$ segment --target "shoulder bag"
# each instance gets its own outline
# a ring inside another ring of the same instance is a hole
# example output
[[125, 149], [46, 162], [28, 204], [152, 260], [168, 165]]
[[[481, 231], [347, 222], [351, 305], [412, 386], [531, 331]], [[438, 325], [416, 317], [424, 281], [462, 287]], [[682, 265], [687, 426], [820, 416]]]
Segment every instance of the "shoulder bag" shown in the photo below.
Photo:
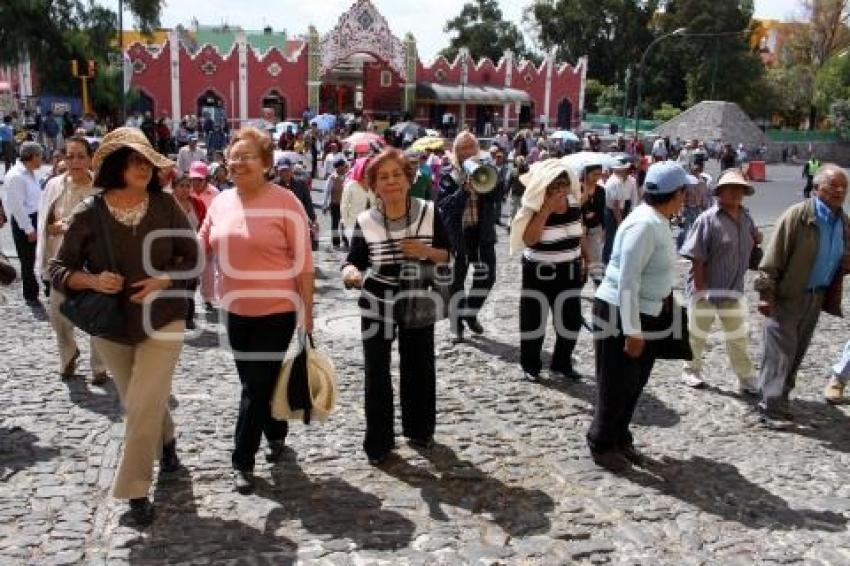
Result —
[[[399, 290], [393, 302], [393, 318], [400, 328], [423, 328], [434, 324], [447, 316], [451, 277], [447, 264], [437, 265], [431, 262], [415, 260], [405, 260], [400, 262], [399, 281]], [[431, 203], [426, 203], [423, 207], [414, 236], [417, 236], [429, 208], [435, 206]]]
[[[74, 325], [92, 336], [107, 336], [120, 334], [124, 331], [126, 321], [121, 307], [120, 294], [105, 294], [89, 289], [70, 294], [60, 307], [60, 312]], [[95, 225], [95, 234], [97, 245], [107, 262], [107, 269], [112, 272], [117, 272], [116, 261], [106, 225], [104, 200], [101, 195], [90, 197], [89, 207], [93, 210], [93, 221]]]

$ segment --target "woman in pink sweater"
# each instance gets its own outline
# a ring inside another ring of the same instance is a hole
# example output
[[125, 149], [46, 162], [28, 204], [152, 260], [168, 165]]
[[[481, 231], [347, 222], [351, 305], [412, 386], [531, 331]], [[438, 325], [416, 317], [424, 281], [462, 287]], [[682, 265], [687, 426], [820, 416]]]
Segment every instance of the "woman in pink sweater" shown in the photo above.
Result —
[[286, 422], [273, 419], [270, 410], [270, 402], [285, 354], [298, 321], [311, 333], [313, 321], [313, 263], [308, 219], [300, 202], [291, 192], [267, 181], [264, 173], [273, 164], [273, 142], [264, 132], [251, 127], [240, 129], [233, 138], [229, 150], [229, 163], [235, 189], [221, 193], [211, 204], [200, 230], [199, 236], [208, 256], [215, 256], [220, 275], [218, 290], [242, 391], [235, 431], [235, 448], [232, 455], [235, 489], [241, 493], [250, 493], [254, 486], [252, 474], [261, 439], [264, 434], [268, 443], [267, 462], [281, 461], [288, 427]]

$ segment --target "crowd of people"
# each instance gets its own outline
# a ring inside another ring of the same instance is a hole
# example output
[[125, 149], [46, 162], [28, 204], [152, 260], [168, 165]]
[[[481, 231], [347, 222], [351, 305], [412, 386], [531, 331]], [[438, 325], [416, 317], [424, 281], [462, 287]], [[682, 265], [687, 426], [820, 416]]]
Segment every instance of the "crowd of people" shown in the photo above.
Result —
[[[438, 423], [435, 324], [446, 317], [454, 345], [487, 331], [479, 315], [498, 277], [496, 247], [500, 230], [508, 236], [510, 252], [521, 254], [518, 377], [535, 382], [543, 375], [542, 351], [548, 318], [552, 317], [556, 338], [548, 374], [571, 383], [582, 379], [572, 355], [584, 323], [580, 295], [591, 284], [597, 399], [586, 442], [595, 463], [614, 472], [646, 463], [629, 430], [632, 415], [657, 359], [682, 359], [682, 380], [693, 388], [703, 386], [702, 350], [715, 317], [720, 319], [740, 394], [754, 397], [754, 411], [764, 427], [786, 428], [794, 419], [790, 395], [821, 311], [839, 315], [843, 275], [850, 270], [850, 221], [843, 211], [849, 177], [838, 165], [821, 164], [812, 178], [812, 195], [784, 212], [766, 246], [743, 201], [756, 190], [734, 163], [715, 181], [702, 171], [709, 156], [695, 139], [677, 152], [585, 152], [573, 155], [525, 131], [512, 138], [500, 130], [486, 153], [472, 132], [459, 132], [449, 151], [374, 147], [350, 154], [340, 139], [322, 138], [322, 146], [298, 148], [312, 157], [313, 171], [296, 172], [298, 163], [285, 155], [275, 159], [276, 144], [267, 131], [247, 126], [231, 133], [221, 153], [200, 152], [192, 135], [173, 161], [140, 124], [107, 132], [94, 152], [85, 137], [71, 136], [64, 142], [64, 169], [42, 187], [36, 175], [47, 150], [34, 140], [20, 144], [18, 161], [5, 177], [6, 196], [0, 226], [9, 218], [20, 263], [24, 300], [37, 309], [43, 292], [49, 296], [49, 317], [56, 336], [60, 377], [73, 378], [81, 355], [62, 303], [87, 291], [112, 296], [120, 303], [121, 323], [91, 340], [93, 383], [115, 381], [126, 416], [124, 448], [113, 486], [113, 496], [128, 500], [133, 517], [143, 526], [155, 518], [149, 494], [156, 462], [162, 475], [181, 468], [168, 399], [186, 328], [194, 327], [197, 295], [208, 311], [221, 312], [241, 389], [231, 457], [234, 488], [242, 494], [253, 491], [256, 455], [265, 436], [269, 463], [282, 460], [288, 426], [271, 415], [271, 400], [286, 353], [297, 330], [313, 331], [314, 261], [319, 229], [309, 182], [320, 173], [328, 178], [319, 209], [331, 217], [330, 247], [346, 249], [340, 276], [345, 287], [359, 290], [364, 368], [365, 452], [371, 465], [382, 466], [395, 450], [391, 350], [398, 338], [402, 434], [417, 450], [431, 448]], [[747, 352], [747, 305], [743, 295], [747, 270], [757, 269], [758, 310], [765, 316], [762, 362], [757, 376]], [[850, 343], [823, 391], [827, 402], [840, 403], [850, 371]], [[673, 293], [678, 255], [691, 261], [686, 288], [687, 318]], [[482, 189], [467, 170], [469, 159], [493, 170], [494, 183]], [[409, 292], [411, 267], [416, 283], [435, 290], [425, 296]], [[505, 202], [510, 201], [510, 222], [502, 223]]]

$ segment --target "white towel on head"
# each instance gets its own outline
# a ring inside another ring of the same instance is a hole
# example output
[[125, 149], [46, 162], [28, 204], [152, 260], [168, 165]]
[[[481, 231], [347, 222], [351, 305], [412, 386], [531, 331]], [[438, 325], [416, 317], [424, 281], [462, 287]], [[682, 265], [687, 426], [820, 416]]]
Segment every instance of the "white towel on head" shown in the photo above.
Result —
[[554, 180], [563, 174], [567, 174], [570, 181], [570, 186], [568, 197], [571, 206], [580, 206], [581, 198], [581, 191], [578, 178], [574, 171], [565, 165], [561, 160], [552, 158], [534, 163], [528, 172], [521, 176], [520, 180], [525, 187], [521, 202], [521, 206], [513, 220], [511, 225], [509, 250], [511, 255], [520, 251], [526, 247], [523, 237], [526, 228], [534, 214], [540, 210], [545, 198], [546, 190]]

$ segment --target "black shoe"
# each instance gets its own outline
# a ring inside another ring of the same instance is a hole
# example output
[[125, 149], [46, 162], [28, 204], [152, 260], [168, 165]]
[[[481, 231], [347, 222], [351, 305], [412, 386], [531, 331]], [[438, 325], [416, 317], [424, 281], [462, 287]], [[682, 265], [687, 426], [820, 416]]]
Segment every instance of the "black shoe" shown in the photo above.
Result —
[[195, 319], [187, 319], [186, 321], [185, 328], [188, 330], [195, 330], [196, 328], [196, 324], [194, 320]]
[[410, 446], [417, 449], [427, 450], [433, 447], [434, 443], [433, 437], [430, 436], [424, 439], [408, 438], [407, 441]]
[[75, 376], [76, 366], [77, 362], [80, 357], [81, 353], [78, 348], [75, 353], [71, 359], [66, 366], [65, 366], [60, 374], [62, 379], [70, 379]]
[[633, 443], [620, 449], [622, 456], [632, 464], [639, 467], [646, 467], [647, 463], [647, 457], [634, 447]]
[[155, 515], [155, 509], [153, 503], [146, 497], [129, 499], [130, 512], [129, 514], [131, 519], [137, 526], [146, 527], [153, 523]]
[[552, 369], [551, 373], [565, 380], [570, 381], [581, 381], [584, 377], [573, 368], [571, 367], [564, 370], [560, 370]]
[[160, 462], [160, 473], [170, 474], [178, 471], [183, 467], [178, 457], [176, 450], [176, 440], [173, 440], [163, 446], [162, 455]]
[[370, 465], [375, 466], [380, 466], [386, 463], [389, 459], [392, 453], [393, 452], [389, 451], [377, 457], [369, 457], [368, 461]]
[[452, 332], [452, 335], [450, 339], [451, 344], [455, 345], [460, 344], [465, 342], [465, 341], [462, 329], [457, 332]]
[[283, 461], [285, 452], [286, 451], [285, 440], [268, 441], [268, 448], [265, 454], [266, 461], [270, 463], [277, 463]]
[[621, 452], [616, 450], [612, 450], [605, 452], [597, 452], [591, 449], [591, 455], [594, 462], [599, 466], [613, 472], [621, 472], [627, 470], [630, 466], [629, 462]]
[[254, 491], [255, 485], [252, 472], [241, 470], [233, 470], [233, 477], [234, 489], [239, 493], [245, 495], [252, 493]]
[[479, 322], [477, 318], [470, 318], [465, 321], [468, 328], [475, 334], [479, 335], [484, 333], [484, 329], [480, 322]]

